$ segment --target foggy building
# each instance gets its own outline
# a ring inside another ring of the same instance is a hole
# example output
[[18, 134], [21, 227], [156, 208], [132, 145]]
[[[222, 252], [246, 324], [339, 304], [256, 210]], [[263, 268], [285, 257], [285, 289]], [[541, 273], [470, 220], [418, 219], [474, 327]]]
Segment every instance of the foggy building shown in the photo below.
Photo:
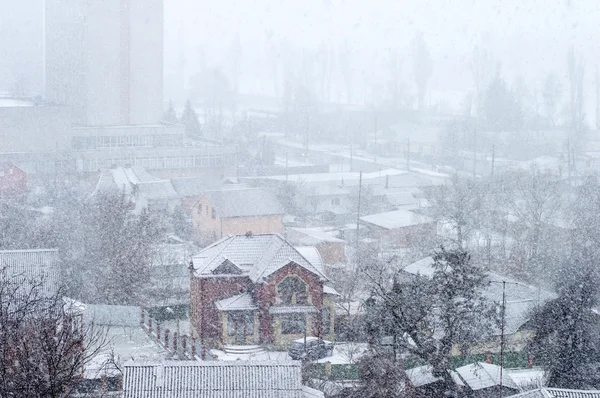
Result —
[[72, 106], [75, 124], [90, 126], [133, 125], [158, 124], [162, 117], [163, 71], [163, 0], [115, 0], [95, 1], [47, 0], [45, 11], [45, 48], [46, 99], [52, 103]]
[[43, 0], [21, 0], [19, 1], [0, 1], [0, 93], [17, 97], [35, 97], [43, 93]]

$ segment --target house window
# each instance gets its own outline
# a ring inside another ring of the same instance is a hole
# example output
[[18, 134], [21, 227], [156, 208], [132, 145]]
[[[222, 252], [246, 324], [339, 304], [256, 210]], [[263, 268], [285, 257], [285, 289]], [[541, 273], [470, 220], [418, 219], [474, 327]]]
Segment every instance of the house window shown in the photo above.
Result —
[[277, 289], [279, 297], [282, 303], [286, 305], [307, 304], [308, 302], [307, 286], [300, 278], [294, 276], [285, 278], [279, 285]]
[[328, 334], [330, 333], [331, 323], [331, 315], [330, 308], [328, 307], [324, 307], [322, 311], [322, 333], [324, 334]]
[[212, 219], [216, 219], [216, 212], [214, 208], [212, 210]]
[[206, 209], [206, 215], [210, 214], [209, 213], [209, 207], [207, 204]]
[[331, 200], [331, 204], [334, 205], [340, 205], [340, 198], [334, 198]]
[[201, 216], [202, 212], [202, 204], [199, 204], [198, 207], [198, 214], [200, 214]]
[[304, 333], [306, 325], [306, 319], [304, 314], [287, 314], [281, 316], [281, 334], [300, 334]]

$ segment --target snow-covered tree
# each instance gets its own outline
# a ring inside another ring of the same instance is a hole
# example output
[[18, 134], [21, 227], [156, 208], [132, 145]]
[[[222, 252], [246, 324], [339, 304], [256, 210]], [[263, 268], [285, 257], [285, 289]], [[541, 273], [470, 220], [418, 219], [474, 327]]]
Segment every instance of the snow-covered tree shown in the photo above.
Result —
[[198, 120], [198, 117], [192, 105], [190, 99], [186, 103], [181, 117], [181, 121], [185, 128], [186, 135], [194, 137], [194, 136], [198, 136], [202, 134], [200, 124]]
[[433, 266], [434, 272], [432, 278], [419, 277], [402, 280], [395, 278], [390, 287], [384, 280], [374, 278], [373, 298], [367, 314], [367, 329], [375, 336], [392, 336], [396, 347], [415, 356], [420, 360], [432, 366], [434, 375], [444, 380], [440, 397], [445, 391], [454, 390], [454, 384], [449, 373], [451, 352], [456, 345], [473, 341], [489, 332], [496, 316], [496, 304], [483, 298], [482, 289], [487, 284], [484, 272], [472, 264], [468, 253], [462, 249], [448, 250], [442, 249], [433, 256]]
[[172, 101], [169, 101], [169, 104], [167, 109], [164, 114], [163, 119], [165, 121], [171, 123], [177, 123], [178, 119], [177, 120], [177, 115]]

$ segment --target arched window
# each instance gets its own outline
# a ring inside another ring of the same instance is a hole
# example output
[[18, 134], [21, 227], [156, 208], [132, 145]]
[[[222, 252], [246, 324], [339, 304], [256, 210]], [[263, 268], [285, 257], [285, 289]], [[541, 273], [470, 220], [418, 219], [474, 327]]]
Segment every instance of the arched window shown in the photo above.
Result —
[[286, 277], [278, 286], [277, 291], [282, 304], [289, 305], [304, 304], [308, 304], [308, 297], [307, 286], [300, 278], [296, 277]]

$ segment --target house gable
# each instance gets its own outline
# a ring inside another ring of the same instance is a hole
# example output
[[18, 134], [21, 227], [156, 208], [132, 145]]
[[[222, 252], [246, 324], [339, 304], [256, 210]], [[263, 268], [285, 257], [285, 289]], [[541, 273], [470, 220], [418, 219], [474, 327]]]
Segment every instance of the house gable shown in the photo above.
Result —
[[218, 275], [238, 275], [242, 274], [242, 270], [236, 265], [234, 263], [227, 259], [225, 259], [219, 266], [212, 271], [213, 274]]

